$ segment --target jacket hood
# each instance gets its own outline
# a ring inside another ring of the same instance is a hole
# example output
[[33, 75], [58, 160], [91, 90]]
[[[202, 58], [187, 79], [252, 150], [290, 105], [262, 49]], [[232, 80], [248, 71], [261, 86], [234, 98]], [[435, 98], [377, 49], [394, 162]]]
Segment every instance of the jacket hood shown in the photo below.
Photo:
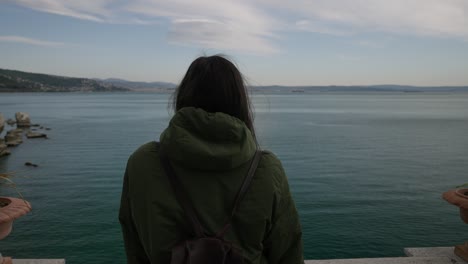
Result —
[[251, 159], [255, 152], [256, 148], [256, 142], [251, 132], [242, 121], [227, 114], [218, 112], [214, 113], [207, 112], [201, 109], [192, 107], [186, 107], [179, 110], [171, 120], [168, 127], [160, 136], [161, 147], [171, 160], [186, 168], [205, 170], [227, 170], [238, 167]]

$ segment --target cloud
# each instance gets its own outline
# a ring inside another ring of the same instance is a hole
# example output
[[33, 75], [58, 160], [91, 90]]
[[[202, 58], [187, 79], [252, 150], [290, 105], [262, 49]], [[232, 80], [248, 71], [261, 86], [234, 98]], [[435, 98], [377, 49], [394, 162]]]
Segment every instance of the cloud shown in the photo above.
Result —
[[268, 54], [280, 51], [275, 41], [290, 32], [308, 34], [319, 33], [345, 37], [373, 33], [430, 37], [447, 37], [468, 40], [468, 1], [464, 0], [293, 0], [238, 0], [234, 1], [224, 0], [173, 0], [169, 1], [157, 0], [135, 0], [129, 1], [113, 0], [9, 0], [18, 4], [35, 10], [102, 23], [154, 24], [158, 21], [169, 21], [168, 34], [168, 41], [177, 44], [201, 46], [205, 48], [225, 49]]
[[336, 25], [335, 27], [331, 27], [329, 24], [319, 20], [312, 20], [304, 19], [295, 22], [295, 27], [290, 27], [290, 30], [297, 31], [302, 31], [314, 33], [318, 33], [331, 35], [342, 36], [349, 36], [355, 33], [351, 30], [347, 28], [343, 28], [343, 26]]
[[272, 0], [257, 0], [272, 8], [281, 9], [295, 19], [296, 29], [307, 31], [340, 35], [344, 33], [353, 34], [376, 32], [395, 34], [444, 37], [468, 38], [468, 1], [464, 0], [347, 0], [296, 0], [292, 1]]
[[157, 1], [143, 0], [133, 1], [125, 7], [130, 12], [151, 17], [165, 17], [169, 22], [168, 41], [172, 43], [187, 45], [194, 45], [206, 48], [211, 48], [225, 50], [236, 50], [251, 53], [257, 53], [268, 54], [277, 52], [278, 48], [273, 43], [272, 39], [276, 37], [275, 26], [277, 21], [249, 2], [244, 0], [235, 1], [191, 0]]
[[271, 45], [268, 40], [258, 35], [240, 30], [236, 30], [233, 26], [220, 21], [198, 20], [176, 20], [172, 21], [172, 25], [168, 34], [168, 38], [169, 42], [184, 45], [198, 45], [202, 47], [231, 50], [238, 50], [246, 52], [259, 53], [272, 53], [277, 52], [276, 48]]
[[107, 5], [111, 4], [114, 0], [85, 0], [81, 1], [65, 0], [13, 0], [13, 2], [26, 7], [39, 11], [60, 15], [73, 17], [78, 19], [89, 20], [97, 22], [105, 22], [108, 17], [112, 14], [112, 10], [106, 8]]
[[64, 45], [64, 43], [58, 42], [53, 42], [41, 40], [30, 38], [19, 36], [0, 36], [0, 42], [6, 42], [17, 43], [33, 45], [42, 46], [59, 46]]
[[167, 40], [171, 43], [225, 50], [235, 50], [244, 52], [269, 54], [278, 51], [271, 39], [276, 37], [274, 28], [276, 21], [246, 0], [234, 1], [228, 1], [200, 0], [196, 1], [188, 0], [159, 1], [151, 0], [135, 0], [131, 1], [109, 0], [10, 0], [22, 6], [39, 11], [102, 23], [152, 24], [159, 23], [162, 19], [169, 22]]

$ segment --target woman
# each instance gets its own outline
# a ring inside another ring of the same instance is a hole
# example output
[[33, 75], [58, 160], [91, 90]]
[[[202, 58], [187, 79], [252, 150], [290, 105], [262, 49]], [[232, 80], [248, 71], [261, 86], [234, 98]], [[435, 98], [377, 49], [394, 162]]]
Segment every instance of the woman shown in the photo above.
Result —
[[[197, 58], [191, 65], [175, 93], [174, 100], [175, 115], [171, 120], [168, 127], [160, 136], [160, 143], [151, 142], [142, 146], [132, 154], [128, 161], [124, 181], [119, 218], [122, 227], [128, 263], [171, 263], [171, 250], [175, 245], [194, 236], [194, 230], [176, 197], [160, 160], [162, 149], [170, 161], [185, 193], [189, 198], [203, 227], [208, 235], [213, 235], [220, 230], [228, 217], [257, 147], [248, 95], [241, 74], [229, 60], [217, 55]], [[241, 249], [246, 263], [303, 263], [303, 253], [301, 231], [298, 214], [290, 193], [288, 183], [282, 165], [273, 153], [264, 151], [249, 187], [232, 220], [231, 227], [223, 237]]]

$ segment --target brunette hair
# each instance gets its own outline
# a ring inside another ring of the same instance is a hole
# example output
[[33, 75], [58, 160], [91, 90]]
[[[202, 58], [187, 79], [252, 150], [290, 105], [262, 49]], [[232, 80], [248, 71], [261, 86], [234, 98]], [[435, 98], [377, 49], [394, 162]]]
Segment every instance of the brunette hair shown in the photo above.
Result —
[[177, 111], [184, 107], [193, 107], [200, 108], [208, 112], [220, 112], [228, 114], [242, 120], [254, 135], [253, 116], [251, 109], [251, 105], [242, 75], [232, 62], [221, 55], [215, 55], [213, 56], [203, 56], [196, 59], [192, 62], [180, 84], [175, 91], [173, 99], [173, 108]]

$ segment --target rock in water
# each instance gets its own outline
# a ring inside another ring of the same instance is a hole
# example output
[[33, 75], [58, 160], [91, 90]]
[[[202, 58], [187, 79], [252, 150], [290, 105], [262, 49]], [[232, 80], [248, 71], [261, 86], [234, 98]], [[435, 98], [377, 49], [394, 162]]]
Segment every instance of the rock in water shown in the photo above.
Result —
[[47, 138], [47, 135], [43, 133], [40, 133], [29, 131], [26, 133], [26, 137], [29, 138]]
[[[0, 138], [0, 157], [5, 156], [11, 153], [7, 151], [7, 145], [5, 144], [5, 140], [2, 138]], [[3, 129], [5, 126], [5, 119], [2, 114], [1, 112], [0, 114], [0, 133], [2, 133]]]
[[23, 142], [22, 137], [23, 130], [21, 129], [14, 129], [9, 131], [8, 131], [5, 136], [6, 145], [9, 146], [16, 146], [22, 143]]
[[12, 126], [16, 124], [16, 121], [10, 118], [5, 122], [9, 125]]
[[[8, 155], [9, 153], [7, 149], [7, 144], [6, 146], [5, 142], [3, 138], [0, 138], [0, 157]], [[0, 112], [0, 134], [3, 130], [5, 125], [5, 120], [2, 114]]]
[[5, 120], [1, 112], [0, 115], [0, 133], [3, 131], [5, 123]]
[[5, 156], [10, 154], [10, 153], [7, 149], [7, 145], [5, 143], [4, 139], [0, 138], [0, 157]]
[[30, 127], [31, 125], [29, 114], [24, 112], [17, 112], [15, 115], [17, 126], [18, 127]]
[[27, 162], [23, 165], [27, 166], [36, 167], [38, 167], [38, 165], [30, 162]]

